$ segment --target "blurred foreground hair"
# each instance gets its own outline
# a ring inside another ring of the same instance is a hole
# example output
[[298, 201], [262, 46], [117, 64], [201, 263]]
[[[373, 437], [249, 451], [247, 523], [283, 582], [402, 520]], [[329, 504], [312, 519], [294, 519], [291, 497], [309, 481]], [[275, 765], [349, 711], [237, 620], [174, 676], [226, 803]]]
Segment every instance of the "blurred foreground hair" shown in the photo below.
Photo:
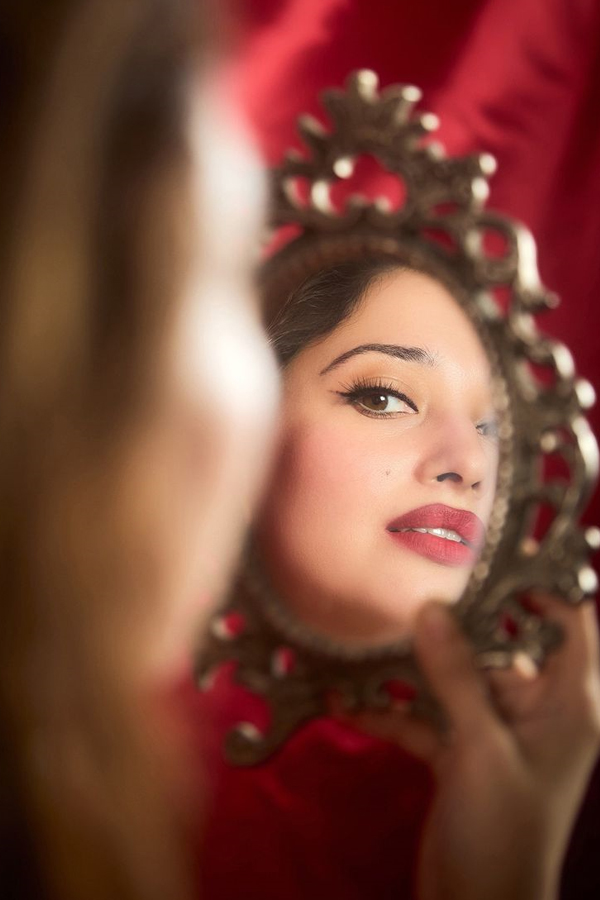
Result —
[[0, 149], [0, 563], [2, 618], [0, 633], [0, 790], [1, 896], [91, 900], [124, 898], [172, 900], [186, 896], [183, 815], [177, 812], [176, 789], [165, 774], [170, 756], [151, 696], [144, 706], [136, 676], [148, 622], [161, 600], [151, 535], [142, 517], [144, 484], [136, 478], [131, 448], [151, 415], [154, 392], [166, 366], [167, 343], [188, 255], [188, 109], [191, 81], [198, 77], [199, 0], [2, 0], [0, 8], [0, 100], [3, 116]]

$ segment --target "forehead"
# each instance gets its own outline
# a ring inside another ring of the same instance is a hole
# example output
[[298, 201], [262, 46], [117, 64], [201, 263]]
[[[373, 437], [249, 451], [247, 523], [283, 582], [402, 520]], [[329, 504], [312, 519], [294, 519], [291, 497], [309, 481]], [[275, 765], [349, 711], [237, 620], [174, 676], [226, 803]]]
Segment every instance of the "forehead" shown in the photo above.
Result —
[[370, 288], [354, 313], [339, 329], [339, 337], [344, 340], [367, 335], [372, 336], [374, 342], [385, 342], [422, 347], [438, 358], [439, 363], [468, 358], [470, 362], [488, 369], [488, 364], [484, 349], [473, 325], [456, 300], [444, 285], [428, 275], [410, 270], [401, 270], [387, 274]]
[[468, 371], [476, 377], [488, 380], [490, 376], [490, 367], [484, 348], [471, 321], [447, 288], [431, 276], [412, 270], [396, 270], [376, 280], [351, 315], [326, 337], [300, 353], [297, 359], [300, 364], [310, 356], [313, 363], [327, 365], [336, 355], [365, 344], [395, 344], [423, 349], [436, 358], [436, 369], [443, 370], [450, 368]]

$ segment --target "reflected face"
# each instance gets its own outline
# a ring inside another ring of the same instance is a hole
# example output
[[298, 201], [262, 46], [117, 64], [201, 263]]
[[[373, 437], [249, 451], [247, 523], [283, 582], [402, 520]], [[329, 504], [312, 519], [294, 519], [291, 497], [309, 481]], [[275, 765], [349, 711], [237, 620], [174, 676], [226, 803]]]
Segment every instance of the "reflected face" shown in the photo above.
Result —
[[488, 361], [473, 326], [443, 285], [419, 272], [397, 269], [375, 283], [349, 318], [323, 339], [304, 348], [289, 364], [284, 375], [284, 416], [276, 471], [257, 528], [259, 550], [275, 588], [303, 621], [322, 632], [348, 641], [389, 641], [408, 633], [415, 611], [428, 599], [455, 601], [463, 591], [483, 542], [494, 498], [498, 454]]

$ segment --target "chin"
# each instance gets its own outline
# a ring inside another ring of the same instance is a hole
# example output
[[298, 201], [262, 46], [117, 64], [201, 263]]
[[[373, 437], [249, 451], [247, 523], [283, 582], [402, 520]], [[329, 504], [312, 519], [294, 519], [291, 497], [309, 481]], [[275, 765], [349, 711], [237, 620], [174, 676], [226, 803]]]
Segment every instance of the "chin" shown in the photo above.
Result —
[[[434, 600], [450, 603], [455, 602], [460, 598], [466, 587], [471, 573], [471, 569], [457, 569], [439, 565], [426, 560], [417, 560], [411, 565], [394, 566], [392, 570], [387, 572], [385, 579], [379, 582], [380, 596], [395, 596], [397, 605], [399, 592], [405, 599], [402, 604], [408, 607], [421, 606], [428, 600]], [[398, 591], [389, 590], [394, 584], [398, 585]]]

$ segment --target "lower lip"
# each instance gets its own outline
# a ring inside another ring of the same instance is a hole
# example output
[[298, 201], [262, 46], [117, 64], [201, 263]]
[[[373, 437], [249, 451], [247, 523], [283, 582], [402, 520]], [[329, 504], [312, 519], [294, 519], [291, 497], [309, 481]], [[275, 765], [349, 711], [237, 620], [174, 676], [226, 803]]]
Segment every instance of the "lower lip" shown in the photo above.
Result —
[[465, 544], [439, 537], [431, 534], [411, 531], [400, 531], [398, 532], [389, 532], [390, 536], [398, 543], [416, 553], [438, 564], [451, 567], [472, 566], [476, 560], [476, 554], [473, 549]]

